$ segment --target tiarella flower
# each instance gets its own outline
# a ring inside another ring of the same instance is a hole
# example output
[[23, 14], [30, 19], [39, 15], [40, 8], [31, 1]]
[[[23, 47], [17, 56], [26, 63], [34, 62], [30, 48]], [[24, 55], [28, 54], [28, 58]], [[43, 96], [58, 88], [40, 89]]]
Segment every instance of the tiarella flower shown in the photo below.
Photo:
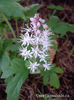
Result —
[[34, 18], [39, 19], [39, 14], [35, 14]]
[[28, 58], [32, 58], [32, 54], [29, 49], [28, 51], [26, 46], [25, 48], [21, 48], [20, 51], [20, 55], [25, 58], [23, 59], [26, 60]]
[[26, 45], [33, 44], [34, 39], [32, 38], [32, 34], [30, 37], [29, 33], [25, 33], [24, 36], [22, 33], [21, 38], [20, 42], [21, 41], [22, 42], [22, 46], [26, 46], [24, 45], [28, 44]]
[[43, 55], [38, 56], [40, 57], [40, 62], [44, 61], [42, 62], [46, 63], [45, 56]]
[[30, 66], [27, 68], [30, 69], [31, 72], [35, 72], [38, 68], [39, 65], [41, 65], [36, 63], [38, 62], [31, 63], [33, 62], [30, 62]]
[[50, 29], [46, 30], [43, 30], [43, 34], [42, 34], [44, 38], [49, 38], [47, 37], [52, 34], [51, 33], [49, 30]]
[[48, 64], [47, 63], [43, 64], [43, 65], [45, 72], [46, 70], [50, 70], [50, 65], [52, 64]]
[[37, 21], [33, 18], [30, 18], [31, 23], [32, 22], [36, 22]]
[[43, 28], [46, 29], [48, 29], [48, 26], [45, 24], [43, 24]]
[[[43, 66], [40, 68], [43, 68], [45, 70], [50, 70], [50, 64], [48, 64], [48, 62], [46, 58], [47, 57], [49, 56], [47, 53], [48, 50], [51, 45], [51, 41], [49, 37], [52, 33], [48, 27], [45, 23], [45, 20], [41, 18], [40, 18], [39, 14], [35, 14], [35, 16], [31, 18], [30, 19], [30, 27], [26, 28], [25, 27], [23, 31], [24, 35], [21, 35], [21, 41], [20, 39], [21, 45], [20, 54], [24, 59], [25, 60], [30, 58], [32, 62], [34, 63], [30, 62], [30, 66], [28, 66], [28, 70], [29, 68], [31, 72], [34, 72], [38, 70], [38, 66], [41, 64], [39, 64], [36, 62], [38, 57], [39, 57], [40, 63], [42, 62], [46, 63], [40, 66]], [[40, 30], [40, 26], [43, 26], [44, 29], [42, 30]], [[31, 48], [30, 46], [31, 44]], [[34, 62], [33, 60], [34, 58]]]
[[46, 21], [44, 19], [40, 18], [39, 20], [42, 24]]
[[39, 52], [38, 47], [34, 48], [32, 48], [32, 53], [35, 58], [37, 58], [39, 54], [38, 52], [38, 50]]
[[51, 44], [47, 39], [44, 43], [43, 41], [44, 46], [43, 44], [43, 49], [47, 51], [48, 49], [51, 45]]
[[34, 36], [34, 39], [35, 45], [38, 45], [39, 41], [40, 38], [36, 36]]
[[39, 54], [40, 62], [43, 61], [44, 63], [48, 62], [46, 60], [47, 55], [48, 56], [45, 51], [46, 50], [42, 50], [41, 52], [40, 50], [40, 56]]
[[27, 34], [22, 35], [24, 34], [21, 35], [21, 41], [23, 46], [27, 45], [25, 44], [29, 45], [31, 40], [31, 36], [30, 38], [29, 34], [25, 33]]
[[40, 31], [40, 30], [37, 30], [36, 34], [37, 33], [38, 36], [41, 32]]

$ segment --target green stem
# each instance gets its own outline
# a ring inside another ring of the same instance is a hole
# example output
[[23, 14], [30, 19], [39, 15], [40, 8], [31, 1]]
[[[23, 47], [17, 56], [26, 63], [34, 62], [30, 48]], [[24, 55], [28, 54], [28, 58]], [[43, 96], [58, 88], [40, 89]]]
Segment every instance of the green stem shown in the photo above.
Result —
[[55, 9], [52, 14], [52, 16], [54, 16], [56, 12], [56, 9]]
[[8, 37], [6, 31], [4, 29], [4, 32], [3, 32], [6, 39], [8, 39]]
[[0, 11], [1, 14], [5, 21], [8, 25], [11, 31], [13, 36], [14, 36], [15, 39], [16, 37], [15, 33], [11, 25], [5, 15]]

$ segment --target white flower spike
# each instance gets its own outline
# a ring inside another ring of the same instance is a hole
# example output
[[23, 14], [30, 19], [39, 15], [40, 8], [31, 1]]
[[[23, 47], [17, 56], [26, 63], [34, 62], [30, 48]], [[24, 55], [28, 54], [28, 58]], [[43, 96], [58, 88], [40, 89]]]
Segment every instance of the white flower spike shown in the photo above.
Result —
[[[51, 40], [47, 37], [50, 36], [52, 34], [51, 29], [50, 30], [46, 24], [45, 25], [45, 20], [41, 18], [40, 18], [39, 14], [35, 14], [35, 16], [31, 18], [30, 19], [30, 26], [26, 29], [25, 27], [23, 31], [24, 32], [24, 36], [22, 33], [21, 37], [21, 41], [20, 39], [21, 45], [20, 54], [24, 59], [25, 60], [30, 59], [30, 65], [28, 66], [28, 70], [29, 68], [31, 72], [35, 72], [40, 69], [37, 69], [41, 66], [42, 69], [43, 67], [44, 71], [46, 70], [50, 70], [50, 65], [46, 59], [47, 56], [51, 56], [46, 53], [50, 47], [51, 45]], [[40, 30], [40, 26], [43, 26], [43, 30]], [[36, 59], [40, 58], [39, 59], [39, 60]], [[43, 65], [42, 63], [43, 61]]]

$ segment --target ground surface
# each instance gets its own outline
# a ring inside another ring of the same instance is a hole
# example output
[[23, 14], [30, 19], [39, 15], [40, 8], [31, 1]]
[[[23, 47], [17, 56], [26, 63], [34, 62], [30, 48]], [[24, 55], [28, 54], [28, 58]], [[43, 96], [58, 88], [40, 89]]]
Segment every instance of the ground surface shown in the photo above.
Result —
[[[59, 50], [56, 54], [55, 58], [54, 59], [54, 63], [56, 63], [56, 65], [61, 67], [64, 71], [64, 74], [63, 74], [59, 76], [60, 78], [60, 88], [57, 90], [53, 88], [52, 89], [49, 85], [45, 86], [43, 84], [42, 76], [41, 78], [40, 75], [30, 75], [26, 82], [23, 85], [20, 93], [19, 100], [45, 100], [42, 98], [38, 98], [34, 95], [37, 94], [46, 94], [51, 95], [49, 94], [58, 95], [69, 95], [69, 97], [60, 98], [60, 100], [74, 100], [73, 95], [74, 97], [74, 92], [73, 88], [74, 88], [73, 84], [74, 68], [73, 69], [74, 65], [74, 54], [70, 54], [72, 53], [70, 52], [74, 47], [73, 43], [74, 45], [74, 33], [72, 33], [68, 32], [66, 36], [58, 39], [58, 44]], [[73, 24], [74, 24], [74, 14], [73, 16], [74, 9], [73, 4], [74, 0], [58, 0], [60, 1], [56, 0], [30, 0], [29, 4], [35, 3], [39, 2], [38, 3], [45, 5], [42, 9], [39, 10], [39, 11], [42, 17], [43, 15], [45, 19], [48, 17], [48, 13], [51, 13], [51, 11], [47, 10], [45, 7], [46, 5], [51, 4], [61, 5], [67, 10], [61, 11], [57, 11], [56, 15], [60, 18], [61, 21], [67, 22]], [[6, 85], [4, 84], [4, 80], [0, 80], [0, 100], [6, 100], [6, 96], [5, 89]], [[20, 3], [23, 5], [24, 6], [26, 5], [25, 1]], [[14, 26], [12, 22], [13, 28]]]

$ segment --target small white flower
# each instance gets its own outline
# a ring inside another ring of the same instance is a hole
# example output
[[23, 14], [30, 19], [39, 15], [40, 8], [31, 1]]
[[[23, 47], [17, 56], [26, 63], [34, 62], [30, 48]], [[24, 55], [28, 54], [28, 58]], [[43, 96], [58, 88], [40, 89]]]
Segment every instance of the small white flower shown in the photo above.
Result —
[[21, 41], [22, 42], [22, 46], [25, 46], [26, 44], [29, 45], [30, 41], [30, 39], [29, 34], [25, 34], [23, 35], [22, 33], [21, 38], [20, 42]]
[[43, 24], [43, 28], [46, 29], [48, 29], [48, 26], [45, 24]]
[[24, 36], [22, 33], [21, 37], [20, 42], [22, 42], [22, 46], [25, 46], [27, 43], [27, 47], [29, 44], [33, 44], [33, 40], [34, 41], [31, 34], [31, 36], [29, 36], [29, 33], [25, 33]]
[[45, 63], [44, 65], [43, 63], [43, 67], [46, 69], [43, 70], [47, 71], [45, 70], [50, 70], [50, 65], [52, 64], [49, 64]]
[[34, 36], [34, 39], [35, 45], [38, 45], [40, 38], [36, 36]]
[[41, 32], [40, 31], [40, 30], [37, 30], [36, 34], [37, 33], [38, 36]]
[[31, 63], [33, 62], [30, 62], [30, 66], [27, 68], [29, 69], [33, 72], [35, 72], [35, 70], [37, 70], [39, 65], [41, 65], [36, 63], [38, 62]]
[[26, 46], [25, 48], [20, 49], [20, 55], [25, 58], [23, 59], [26, 60], [27, 58], [31, 58], [32, 56], [32, 54], [29, 49], [28, 51]]
[[40, 62], [42, 62], [42, 61], [46, 63], [45, 56], [43, 55], [38, 56], [40, 57]]
[[51, 45], [51, 43], [47, 40], [43, 43], [43, 45], [44, 43], [43, 48], [46, 52]]
[[34, 18], [30, 18], [31, 23], [32, 22], [36, 22], [36, 19]]
[[32, 48], [32, 53], [35, 58], [36, 58], [40, 55], [40, 51], [38, 47], [34, 48]]
[[40, 60], [40, 62], [43, 61], [46, 63], [47, 62], [45, 58], [49, 55], [45, 54], [45, 50], [42, 50], [39, 56]]

